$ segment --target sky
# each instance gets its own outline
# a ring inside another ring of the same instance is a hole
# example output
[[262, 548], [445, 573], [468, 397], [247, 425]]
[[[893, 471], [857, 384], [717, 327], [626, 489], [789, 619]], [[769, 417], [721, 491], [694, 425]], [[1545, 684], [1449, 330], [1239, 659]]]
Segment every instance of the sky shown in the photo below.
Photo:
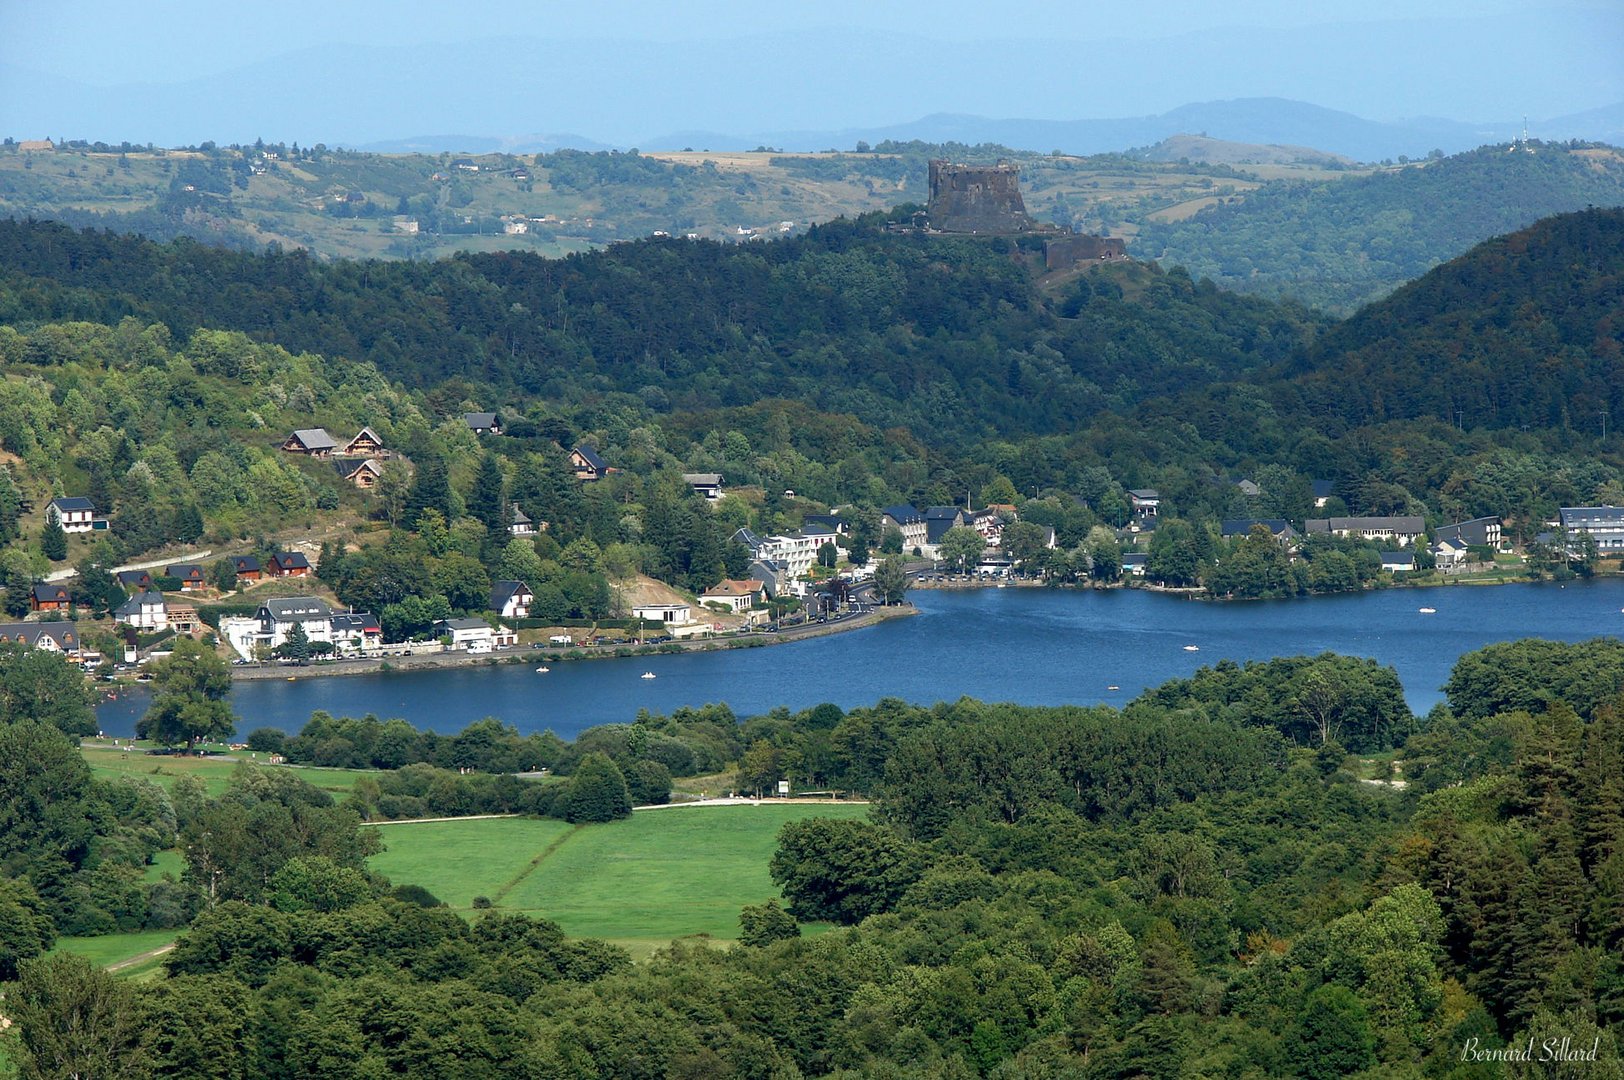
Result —
[[1624, 101], [1624, 3], [1619, 0], [1160, 0], [999, 0], [995, 1], [733, 0], [555, 2], [406, 0], [0, 0], [0, 134], [162, 142], [240, 139], [258, 134], [286, 139], [359, 142], [449, 130], [490, 134], [568, 130], [620, 143], [672, 130], [839, 129], [903, 121], [939, 111], [1060, 120], [1145, 115], [1194, 101], [1257, 96], [1293, 97], [1378, 120], [1427, 115], [1485, 121], [1578, 112]]

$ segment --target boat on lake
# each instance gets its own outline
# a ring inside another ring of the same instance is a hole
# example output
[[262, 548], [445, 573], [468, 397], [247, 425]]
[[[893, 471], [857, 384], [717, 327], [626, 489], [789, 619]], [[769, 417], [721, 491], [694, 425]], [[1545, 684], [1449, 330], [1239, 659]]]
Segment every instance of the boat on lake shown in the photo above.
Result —
[[1432, 607], [1422, 607], [1418, 609], [1418, 613], [1427, 614], [1432, 614], [1436, 613], [1436, 609]]
[[646, 680], [653, 679], [657, 677], [652, 671], [646, 671], [639, 677]]
[[1183, 651], [1190, 652], [1194, 652], [1199, 651], [1199, 646], [1191, 644], [1183, 647]]
[[550, 672], [550, 668], [544, 665], [538, 667], [535, 669], [536, 673], [541, 674], [545, 674]]

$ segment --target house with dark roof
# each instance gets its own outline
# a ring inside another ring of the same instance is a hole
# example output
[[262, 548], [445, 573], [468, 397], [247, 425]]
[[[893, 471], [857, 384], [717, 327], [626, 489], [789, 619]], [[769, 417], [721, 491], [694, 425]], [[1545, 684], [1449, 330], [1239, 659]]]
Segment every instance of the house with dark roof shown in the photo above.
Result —
[[534, 595], [522, 581], [505, 579], [493, 582], [491, 591], [489, 607], [503, 618], [512, 619], [528, 618], [529, 608], [534, 601]]
[[1412, 552], [1402, 551], [1400, 552], [1382, 552], [1380, 556], [1383, 570], [1391, 572], [1406, 572], [1415, 570], [1415, 558]]
[[955, 506], [934, 506], [926, 508], [923, 514], [925, 521], [925, 541], [922, 547], [922, 553], [928, 557], [934, 557], [943, 537], [951, 528], [967, 526], [970, 519], [968, 515]]
[[1588, 534], [1595, 543], [1598, 551], [1603, 557], [1624, 553], [1624, 507], [1600, 506], [1596, 507], [1564, 507], [1559, 510], [1559, 525], [1567, 536], [1570, 552], [1578, 553], [1581, 534]]
[[263, 575], [263, 570], [256, 556], [233, 556], [232, 562], [237, 578], [241, 581], [259, 581]]
[[537, 531], [534, 521], [524, 513], [517, 503], [513, 503], [511, 507], [510, 523], [508, 529], [511, 535], [517, 537], [524, 537], [536, 535]]
[[601, 479], [608, 473], [609, 467], [590, 444], [582, 443], [573, 448], [570, 453], [570, 463], [578, 480], [585, 481], [593, 481]]
[[850, 534], [851, 524], [849, 520], [837, 514], [827, 515], [806, 515], [803, 519], [803, 527], [817, 525], [824, 526], [837, 536], [845, 536]]
[[1369, 516], [1365, 517], [1336, 517], [1325, 519], [1306, 519], [1304, 532], [1308, 535], [1325, 534], [1369, 540], [1388, 540], [1403, 546], [1410, 546], [1425, 533], [1424, 520], [1418, 516]]
[[165, 568], [165, 576], [177, 579], [181, 582], [181, 591], [186, 592], [200, 591], [206, 587], [207, 581], [203, 568], [199, 565], [193, 564], [179, 564]]
[[881, 529], [897, 528], [903, 534], [903, 551], [908, 552], [921, 548], [927, 543], [927, 529], [925, 516], [909, 503], [883, 507], [881, 514]]
[[382, 468], [377, 459], [369, 458], [338, 460], [332, 463], [334, 469], [341, 479], [360, 490], [369, 490], [375, 487], [382, 476]]
[[76, 628], [72, 622], [52, 622], [0, 623], [0, 642], [14, 642], [49, 651], [60, 653], [69, 658], [79, 657], [81, 647]]
[[113, 611], [114, 620], [139, 630], [151, 632], [165, 628], [167, 624], [167, 604], [162, 594], [154, 590], [147, 590], [133, 596]]
[[1263, 526], [1279, 541], [1288, 542], [1298, 537], [1297, 531], [1284, 519], [1262, 519], [1245, 518], [1241, 519], [1226, 519], [1221, 522], [1221, 536], [1225, 539], [1248, 536], [1254, 527]]
[[150, 571], [146, 570], [129, 570], [116, 572], [115, 578], [121, 588], [127, 590], [145, 591], [152, 587], [153, 581]]
[[1243, 478], [1237, 482], [1235, 486], [1237, 487], [1242, 495], [1248, 498], [1255, 498], [1261, 495], [1261, 490], [1258, 484], [1249, 479]]
[[1502, 539], [1501, 519], [1497, 516], [1487, 516], [1440, 527], [1436, 530], [1435, 538], [1439, 541], [1459, 542], [1462, 546], [1498, 547]]
[[433, 625], [434, 634], [442, 638], [449, 638], [451, 649], [466, 649], [470, 651], [488, 651], [494, 643], [494, 630], [484, 619], [468, 617], [437, 620]]
[[33, 586], [30, 596], [30, 611], [67, 611], [70, 606], [70, 592], [65, 586], [57, 584], [38, 583]]
[[1121, 565], [1123, 576], [1141, 577], [1145, 576], [1148, 564], [1148, 554], [1129, 552], [1121, 555]]
[[306, 556], [299, 552], [277, 552], [271, 556], [269, 572], [272, 577], [304, 577], [312, 574], [312, 568]]
[[85, 497], [56, 497], [47, 504], [45, 512], [47, 520], [56, 523], [67, 533], [78, 533], [107, 530], [110, 525], [105, 517], [98, 517], [92, 500]]
[[682, 477], [683, 482], [689, 485], [695, 493], [708, 500], [714, 500], [719, 499], [722, 493], [723, 479], [722, 473], [684, 473]]
[[339, 652], [358, 652], [374, 650], [381, 647], [381, 622], [371, 613], [334, 613], [329, 620], [331, 642]]
[[309, 641], [331, 642], [331, 621], [333, 613], [329, 605], [321, 599], [312, 597], [270, 598], [262, 602], [255, 616], [259, 623], [256, 639], [274, 649], [286, 642], [288, 634], [296, 624], [303, 627]]
[[280, 448], [285, 452], [317, 457], [328, 457], [338, 448], [335, 441], [323, 428], [297, 429], [285, 439]]
[[1333, 495], [1334, 481], [1327, 479], [1312, 479], [1311, 486], [1313, 504], [1316, 509], [1323, 508]]
[[494, 412], [471, 412], [464, 415], [464, 420], [467, 426], [477, 435], [500, 435], [502, 431], [498, 415]]

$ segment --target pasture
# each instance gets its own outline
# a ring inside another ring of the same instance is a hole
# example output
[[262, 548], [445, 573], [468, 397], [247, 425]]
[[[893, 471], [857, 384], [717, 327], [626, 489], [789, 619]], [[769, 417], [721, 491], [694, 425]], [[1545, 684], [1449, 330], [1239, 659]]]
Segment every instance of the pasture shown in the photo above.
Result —
[[487, 897], [495, 909], [521, 912], [555, 921], [571, 936], [601, 938], [622, 945], [640, 957], [677, 938], [697, 935], [730, 942], [737, 937], [739, 908], [779, 896], [767, 870], [780, 828], [787, 822], [812, 817], [863, 818], [869, 809], [863, 804], [764, 804], [641, 811], [614, 823], [573, 826], [558, 821], [515, 818], [398, 824], [381, 827], [386, 850], [371, 859], [370, 866], [397, 884], [418, 883], [455, 909], [471, 911], [474, 897]]

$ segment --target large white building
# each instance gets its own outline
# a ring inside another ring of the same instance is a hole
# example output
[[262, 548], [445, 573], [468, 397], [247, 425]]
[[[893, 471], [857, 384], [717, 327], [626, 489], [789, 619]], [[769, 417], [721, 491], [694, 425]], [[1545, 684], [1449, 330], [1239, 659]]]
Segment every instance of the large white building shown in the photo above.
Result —
[[255, 618], [259, 623], [255, 640], [274, 649], [285, 643], [289, 634], [295, 625], [303, 626], [307, 639], [312, 642], [332, 642], [332, 610], [325, 601], [310, 597], [267, 599], [259, 608]]
[[1578, 551], [1578, 540], [1581, 534], [1588, 533], [1595, 541], [1600, 555], [1607, 556], [1624, 553], [1624, 507], [1601, 506], [1597, 507], [1564, 507], [1559, 510], [1559, 523], [1566, 536], [1570, 550]]

